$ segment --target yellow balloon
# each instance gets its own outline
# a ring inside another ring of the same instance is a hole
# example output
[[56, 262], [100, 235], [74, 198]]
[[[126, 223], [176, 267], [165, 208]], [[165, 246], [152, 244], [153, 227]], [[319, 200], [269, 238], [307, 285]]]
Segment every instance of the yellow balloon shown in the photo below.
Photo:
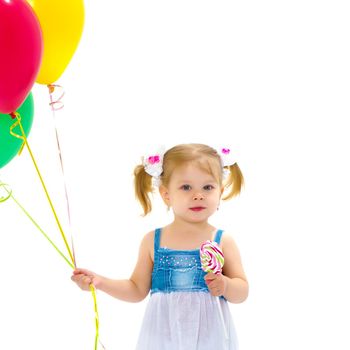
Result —
[[84, 4], [83, 0], [27, 0], [30, 4], [38, 17], [41, 27], [43, 35], [43, 57], [41, 67], [36, 82], [42, 84], [51, 84], [59, 79], [69, 63], [79, 43], [83, 31], [84, 21]]

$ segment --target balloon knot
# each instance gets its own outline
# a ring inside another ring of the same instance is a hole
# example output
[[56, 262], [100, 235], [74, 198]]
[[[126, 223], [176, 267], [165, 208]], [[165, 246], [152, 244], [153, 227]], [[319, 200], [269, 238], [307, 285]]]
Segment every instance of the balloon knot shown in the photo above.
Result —
[[48, 86], [49, 92], [51, 95], [53, 93], [55, 89], [55, 85], [50, 84], [46, 85]]

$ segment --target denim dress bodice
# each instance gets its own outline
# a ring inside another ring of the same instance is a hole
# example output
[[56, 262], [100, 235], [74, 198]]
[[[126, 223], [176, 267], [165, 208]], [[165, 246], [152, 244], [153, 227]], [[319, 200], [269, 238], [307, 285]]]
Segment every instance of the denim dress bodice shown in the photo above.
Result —
[[[208, 288], [203, 277], [207, 274], [201, 269], [200, 253], [199, 249], [191, 250], [177, 250], [160, 247], [161, 228], [155, 229], [154, 246], [154, 264], [152, 276], [151, 294], [158, 292], [168, 293], [177, 291], [194, 292], [202, 291], [203, 292], [209, 292]], [[220, 242], [223, 231], [218, 229], [214, 240], [219, 244]]]

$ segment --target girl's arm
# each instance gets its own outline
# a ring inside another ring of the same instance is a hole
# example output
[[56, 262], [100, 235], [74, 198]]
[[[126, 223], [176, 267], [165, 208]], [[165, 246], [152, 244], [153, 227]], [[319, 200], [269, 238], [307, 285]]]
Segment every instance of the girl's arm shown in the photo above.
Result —
[[249, 290], [249, 285], [243, 268], [239, 251], [237, 246], [235, 242], [231, 236], [225, 233], [222, 237], [222, 247], [225, 260], [223, 268], [223, 273], [226, 284], [225, 291], [223, 295], [229, 302], [236, 303], [240, 303], [246, 300], [248, 296]]
[[148, 295], [151, 284], [151, 278], [153, 266], [153, 262], [151, 256], [151, 252], [153, 248], [153, 241], [154, 231], [146, 234], [141, 243], [139, 251], [138, 261], [130, 279], [120, 280], [109, 279], [109, 278], [96, 274], [88, 270], [82, 269], [77, 269], [75, 270], [71, 279], [77, 283], [82, 290], [89, 290], [89, 286], [92, 282], [96, 288], [114, 297], [124, 301], [133, 302], [138, 302], [144, 299]]
[[223, 295], [230, 303], [241, 303], [248, 297], [249, 287], [242, 265], [239, 251], [232, 237], [226, 234], [222, 238], [222, 248], [224, 255], [224, 259], [223, 274], [219, 274], [209, 273], [205, 276], [205, 280], [212, 295], [215, 296], [219, 296]]

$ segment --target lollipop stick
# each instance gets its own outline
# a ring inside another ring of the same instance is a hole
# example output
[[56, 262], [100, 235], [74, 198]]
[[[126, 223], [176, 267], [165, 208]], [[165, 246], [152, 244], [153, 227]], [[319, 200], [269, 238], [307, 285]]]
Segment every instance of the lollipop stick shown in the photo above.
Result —
[[224, 329], [225, 337], [226, 340], [229, 339], [227, 331], [224, 320], [222, 311], [220, 302], [219, 297], [214, 298], [216, 299], [219, 312], [222, 323], [223, 329]]
[[[200, 255], [201, 265], [203, 270], [208, 273], [208, 272], [216, 274], [221, 274], [224, 263], [224, 255], [217, 242], [208, 240], [202, 244], [200, 248]], [[225, 324], [220, 302], [219, 297], [215, 297], [217, 304], [226, 340], [229, 339], [227, 330]]]

